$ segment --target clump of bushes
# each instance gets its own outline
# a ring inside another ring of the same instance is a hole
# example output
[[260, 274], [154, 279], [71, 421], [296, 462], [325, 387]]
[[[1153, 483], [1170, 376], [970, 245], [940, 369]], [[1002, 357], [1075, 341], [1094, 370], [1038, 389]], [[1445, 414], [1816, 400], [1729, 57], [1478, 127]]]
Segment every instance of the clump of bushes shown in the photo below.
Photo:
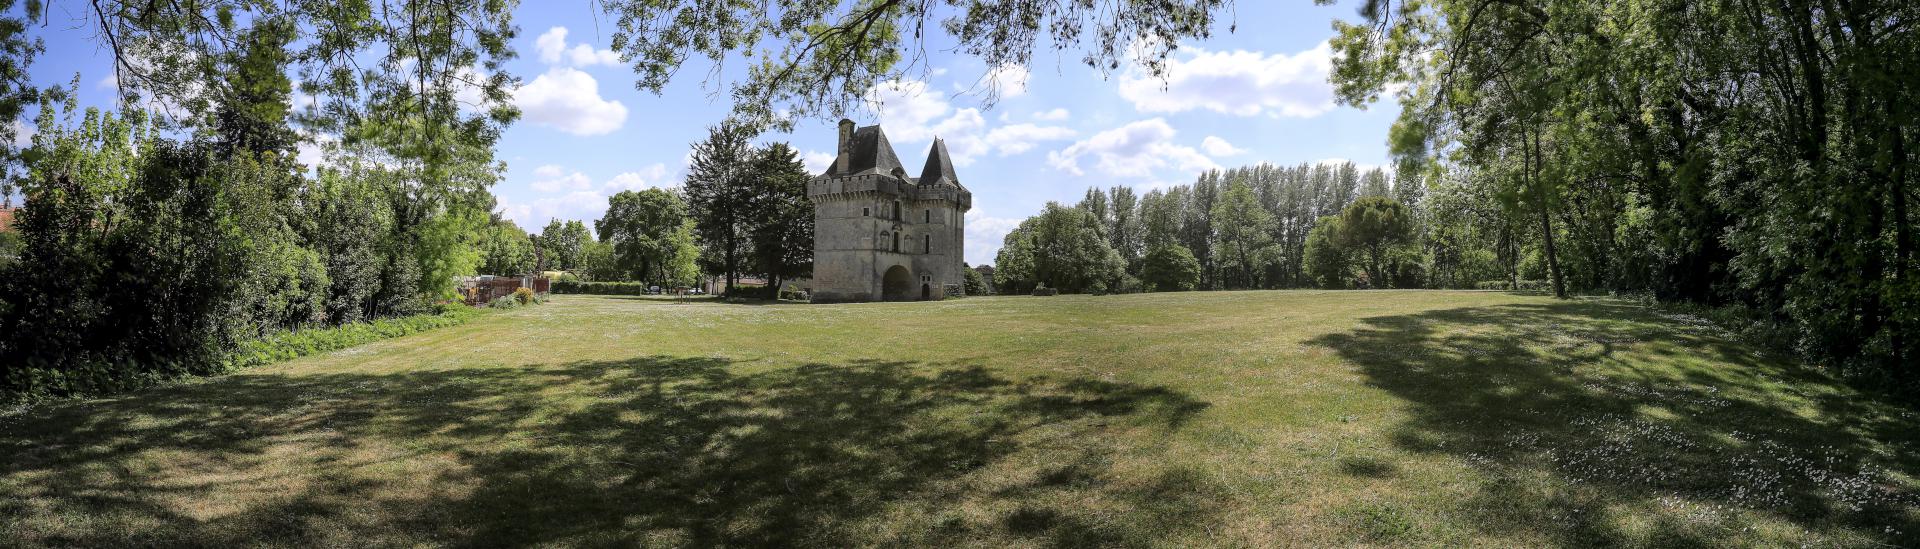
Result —
[[1509, 280], [1491, 280], [1477, 282], [1474, 287], [1480, 290], [1503, 290], [1526, 291], [1551, 291], [1551, 283], [1547, 280], [1520, 280], [1517, 288]]
[[807, 300], [806, 293], [791, 285], [786, 285], [780, 292], [779, 299], [788, 300]]
[[519, 307], [521, 303], [513, 296], [509, 295], [495, 298], [488, 304], [488, 308], [499, 309], [513, 309]]
[[513, 298], [517, 301], [519, 305], [529, 305], [537, 303], [537, 294], [528, 288], [522, 287], [516, 289], [513, 294]]
[[1058, 290], [1054, 288], [1049, 288], [1043, 283], [1037, 285], [1031, 292], [1031, 296], [1054, 296], [1058, 294]]

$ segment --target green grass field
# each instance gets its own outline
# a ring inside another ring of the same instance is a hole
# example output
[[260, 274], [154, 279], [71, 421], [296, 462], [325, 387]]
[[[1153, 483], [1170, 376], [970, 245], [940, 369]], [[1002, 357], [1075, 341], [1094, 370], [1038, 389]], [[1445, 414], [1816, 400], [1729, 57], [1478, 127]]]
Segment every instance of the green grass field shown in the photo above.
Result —
[[1335, 545], [1920, 546], [1920, 413], [1866, 396], [1815, 371], [1767, 358], [1700, 323], [1623, 302], [1473, 292], [1369, 291], [978, 298], [942, 302], [844, 305], [737, 305], [561, 295], [547, 305], [488, 315], [467, 324], [225, 376], [99, 400], [63, 403], [0, 416], [0, 545], [463, 545], [1318, 546]]

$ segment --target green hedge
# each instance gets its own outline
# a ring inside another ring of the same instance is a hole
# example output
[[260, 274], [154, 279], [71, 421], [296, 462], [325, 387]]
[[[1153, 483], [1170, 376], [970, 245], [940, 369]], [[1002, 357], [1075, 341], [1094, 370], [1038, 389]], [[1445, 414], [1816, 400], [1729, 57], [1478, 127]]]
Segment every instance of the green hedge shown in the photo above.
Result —
[[[1520, 280], [1517, 291], [1551, 291], [1551, 283], [1547, 280]], [[1495, 280], [1491, 281], [1482, 281], [1475, 284], [1475, 289], [1486, 290], [1516, 290], [1510, 281], [1504, 280]]]
[[464, 306], [450, 306], [440, 313], [391, 318], [327, 328], [286, 332], [244, 343], [228, 359], [227, 368], [234, 369], [270, 364], [309, 355], [324, 353], [372, 342], [462, 324], [483, 313], [481, 310]]
[[550, 289], [552, 294], [628, 295], [643, 295], [649, 284], [638, 282], [594, 282], [561, 280], [552, 282]]
[[263, 365], [464, 323], [485, 312], [469, 307], [452, 305], [437, 313], [391, 318], [327, 328], [285, 332], [242, 343], [220, 359], [136, 364], [102, 360], [59, 369], [24, 365], [8, 366], [17, 369], [9, 376], [17, 382], [0, 385], [0, 403], [30, 402], [54, 398], [108, 394], [141, 388], [196, 375], [215, 375], [242, 368]]

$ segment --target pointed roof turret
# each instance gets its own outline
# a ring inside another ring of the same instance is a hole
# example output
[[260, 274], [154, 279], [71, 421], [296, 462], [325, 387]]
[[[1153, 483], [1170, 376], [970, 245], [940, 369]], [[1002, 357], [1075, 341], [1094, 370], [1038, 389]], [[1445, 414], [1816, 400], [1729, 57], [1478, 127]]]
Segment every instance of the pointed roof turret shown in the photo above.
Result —
[[936, 138], [933, 143], [918, 183], [924, 185], [945, 184], [957, 187], [960, 186], [948, 152], [943, 139]]
[[892, 175], [899, 171], [904, 171], [890, 143], [884, 133], [878, 125], [859, 128], [854, 132], [849, 141], [848, 161], [844, 172], [837, 165], [828, 172], [833, 175], [859, 174], [871, 171], [875, 173]]

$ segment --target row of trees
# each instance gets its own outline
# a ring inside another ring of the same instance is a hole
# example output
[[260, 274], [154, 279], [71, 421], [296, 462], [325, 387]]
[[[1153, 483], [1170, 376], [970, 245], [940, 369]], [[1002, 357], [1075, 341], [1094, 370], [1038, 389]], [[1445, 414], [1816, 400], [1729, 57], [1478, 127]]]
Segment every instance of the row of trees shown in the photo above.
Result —
[[1662, 298], [1746, 309], [1763, 327], [1810, 359], [1885, 374], [1913, 388], [1920, 382], [1920, 256], [1916, 256], [1916, 143], [1920, 134], [1920, 42], [1920, 3], [1895, 0], [1846, 1], [1652, 0], [1633, 2], [1370, 1], [1363, 11], [1368, 23], [1341, 26], [1333, 78], [1343, 102], [1362, 105], [1392, 86], [1401, 86], [1404, 110], [1390, 140], [1401, 166], [1426, 175], [1448, 194], [1438, 253], [1449, 255], [1487, 249], [1537, 262], [1559, 294], [1579, 289], [1648, 292]]
[[724, 276], [729, 292], [743, 275], [764, 275], [770, 288], [779, 289], [782, 280], [811, 276], [813, 236], [813, 207], [805, 186], [811, 177], [795, 149], [783, 142], [754, 146], [753, 133], [738, 125], [724, 124], [711, 128], [707, 139], [694, 143], [684, 187], [621, 192], [610, 198], [607, 212], [588, 229], [585, 222], [552, 220], [539, 234], [527, 235], [507, 222], [499, 226], [484, 245], [483, 273], [511, 275], [540, 271], [561, 271], [595, 281], [638, 281], [670, 287], [693, 285], [704, 272]]
[[1007, 292], [1023, 292], [1041, 284], [1066, 292], [1106, 292], [1309, 287], [1418, 287], [1426, 284], [1409, 249], [1414, 229], [1413, 214], [1401, 202], [1417, 202], [1422, 194], [1417, 185], [1394, 186], [1384, 169], [1361, 171], [1351, 163], [1284, 166], [1265, 164], [1203, 173], [1195, 183], [1138, 195], [1132, 188], [1090, 189], [1083, 200], [1071, 208], [1053, 202], [1008, 234], [995, 266], [995, 284]]

